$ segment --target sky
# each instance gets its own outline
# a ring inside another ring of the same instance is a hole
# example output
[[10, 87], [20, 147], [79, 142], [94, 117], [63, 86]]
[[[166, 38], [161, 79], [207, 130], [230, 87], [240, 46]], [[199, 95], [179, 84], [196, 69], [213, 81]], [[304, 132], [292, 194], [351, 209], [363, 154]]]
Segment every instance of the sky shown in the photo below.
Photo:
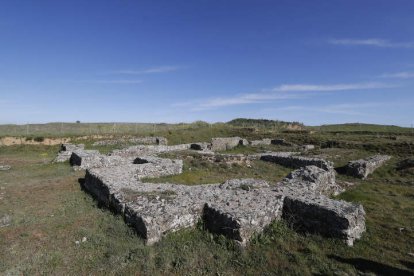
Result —
[[240, 117], [273, 119], [302, 122], [308, 125], [357, 122], [411, 126], [414, 122], [414, 2], [410, 0], [186, 0], [90, 0], [50, 1], [0, 0], [0, 124], [10, 123], [83, 122], [190, 122], [201, 120], [210, 122], [225, 121]]

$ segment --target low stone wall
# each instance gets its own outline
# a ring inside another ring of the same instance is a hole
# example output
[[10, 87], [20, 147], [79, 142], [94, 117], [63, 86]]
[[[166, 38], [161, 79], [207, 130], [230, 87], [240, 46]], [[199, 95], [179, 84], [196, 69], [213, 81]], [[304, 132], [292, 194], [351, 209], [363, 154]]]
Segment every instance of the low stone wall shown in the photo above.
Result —
[[271, 162], [288, 167], [296, 168], [305, 167], [311, 165], [318, 167], [325, 170], [333, 170], [333, 163], [323, 159], [307, 157], [293, 155], [289, 155], [284, 153], [271, 153], [269, 154], [261, 154], [260, 160]]
[[93, 146], [101, 146], [114, 145], [131, 143], [147, 145], [166, 145], [168, 144], [168, 140], [164, 137], [135, 137], [133, 138], [124, 138], [118, 139], [104, 140], [98, 141], [93, 143]]
[[71, 156], [73, 151], [84, 150], [84, 144], [61, 144], [61, 147], [59, 152], [57, 156], [54, 160], [53, 162], [57, 162], [57, 163], [61, 162], [65, 162], [70, 160]]
[[353, 176], [358, 178], [365, 179], [371, 174], [378, 168], [380, 167], [387, 161], [391, 158], [391, 156], [385, 155], [376, 155], [366, 159], [362, 159], [349, 162], [346, 167], [346, 174]]
[[272, 140], [270, 139], [265, 139], [267, 138], [260, 140], [256, 140], [250, 141], [250, 145], [253, 146], [266, 145], [270, 145]]
[[211, 143], [192, 143], [190, 146], [191, 151], [192, 150], [203, 151], [210, 151], [211, 149]]
[[73, 151], [70, 157], [69, 163], [73, 166], [84, 167], [84, 168], [88, 167], [90, 162], [96, 157], [100, 157], [101, 156], [98, 150], [85, 150], [81, 149], [83, 150], [77, 150]]
[[297, 230], [306, 232], [317, 233], [324, 236], [342, 239], [351, 247], [356, 239], [361, 238], [362, 234], [365, 230], [365, 212], [362, 205], [350, 203], [339, 200], [332, 200], [325, 196], [301, 195], [296, 194], [292, 196], [288, 195], [284, 198], [283, 209], [283, 218], [293, 225]]
[[246, 165], [250, 165], [251, 159], [249, 156], [241, 154], [201, 154], [201, 160], [204, 160], [213, 163], [224, 163], [229, 165], [233, 164]]
[[166, 152], [178, 151], [189, 150], [191, 146], [191, 144], [181, 144], [177, 145], [168, 146], [160, 145], [141, 145], [129, 147], [125, 149], [115, 150], [110, 153], [111, 156], [134, 157], [136, 157], [146, 155], [155, 155]]
[[334, 170], [325, 170], [315, 166], [311, 165], [296, 170], [290, 173], [280, 184], [292, 190], [305, 192], [309, 194], [323, 195], [337, 195], [344, 191], [340, 186], [336, 184], [336, 175]]
[[224, 138], [212, 138], [211, 145], [211, 150], [214, 151], [222, 151], [229, 150], [239, 145], [243, 145], [245, 146], [249, 144], [247, 140], [239, 137], [226, 137]]

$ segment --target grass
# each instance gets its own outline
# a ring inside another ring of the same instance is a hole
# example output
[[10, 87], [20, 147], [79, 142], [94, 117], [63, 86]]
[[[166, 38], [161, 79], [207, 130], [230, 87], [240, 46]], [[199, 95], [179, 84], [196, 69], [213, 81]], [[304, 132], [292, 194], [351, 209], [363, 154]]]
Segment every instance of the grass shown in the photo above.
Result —
[[266, 162], [262, 161], [253, 161], [250, 166], [234, 164], [230, 165], [221, 162], [219, 163], [211, 163], [207, 161], [201, 161], [193, 158], [191, 161], [185, 160], [184, 163], [183, 173], [179, 175], [161, 177], [157, 178], [147, 178], [142, 180], [146, 182], [157, 183], [173, 183], [191, 185], [202, 184], [221, 183], [229, 179], [240, 178], [255, 178], [267, 180], [270, 183], [275, 183], [286, 177], [291, 170], [287, 168]]
[[[408, 148], [399, 150], [389, 162], [364, 181], [340, 175], [339, 180], [350, 181], [356, 184], [337, 198], [362, 203], [366, 211], [367, 231], [352, 249], [336, 239], [327, 239], [316, 235], [296, 233], [286, 222], [276, 222], [269, 226], [264, 233], [256, 235], [246, 249], [241, 250], [233, 242], [204, 230], [201, 222], [195, 229], [185, 229], [168, 235], [153, 247], [146, 247], [143, 242], [121, 218], [104, 209], [100, 209], [92, 198], [81, 190], [78, 179], [83, 177], [85, 173], [73, 171], [68, 164], [50, 164], [59, 147], [52, 146], [11, 146], [0, 148], [0, 163], [12, 165], [12, 170], [0, 172], [0, 217], [8, 214], [11, 218], [10, 226], [0, 227], [0, 274], [77, 274], [110, 275], [119, 274], [170, 275], [179, 274], [235, 275], [323, 274], [354, 275], [361, 272], [380, 274], [409, 275], [414, 273], [414, 257], [408, 253], [414, 253], [414, 174], [412, 170], [396, 171], [396, 165], [399, 160], [413, 156]], [[239, 167], [222, 168], [219, 164], [203, 164], [186, 160], [184, 175], [170, 177], [171, 182], [180, 181], [187, 184], [220, 182], [233, 177], [261, 177], [275, 182], [290, 171], [268, 163], [257, 161], [251, 168]], [[312, 142], [317, 145], [322, 141], [333, 139], [343, 142], [378, 144], [379, 150], [388, 150], [388, 139], [348, 133], [333, 135], [329, 133], [303, 134], [275, 134], [293, 142]], [[318, 148], [314, 153], [322, 155], [341, 166], [351, 159], [365, 157], [377, 151], [372, 148], [332, 148], [322, 149]], [[171, 141], [192, 140], [187, 135], [192, 132], [184, 129], [170, 135], [176, 137]], [[193, 131], [194, 139], [210, 138], [209, 127]], [[248, 132], [244, 136], [241, 129], [219, 132], [225, 136], [237, 132], [241, 137], [266, 135]], [[411, 136], [403, 136], [410, 142]], [[245, 150], [236, 148], [235, 152]]]

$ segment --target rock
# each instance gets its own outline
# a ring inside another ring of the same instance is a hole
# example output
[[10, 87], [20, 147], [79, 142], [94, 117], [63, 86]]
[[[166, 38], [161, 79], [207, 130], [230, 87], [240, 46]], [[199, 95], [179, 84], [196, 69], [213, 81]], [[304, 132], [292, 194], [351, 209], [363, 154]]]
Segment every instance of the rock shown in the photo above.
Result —
[[222, 151], [229, 150], [239, 145], [248, 145], [248, 141], [245, 139], [238, 137], [227, 137], [223, 138], [212, 138], [211, 146], [211, 150], [214, 151]]
[[86, 242], [87, 240], [86, 236], [85, 238], [84, 236], [81, 241], [82, 241], [82, 243]]
[[384, 163], [390, 159], [391, 159], [391, 156], [385, 155], [376, 155], [365, 159], [356, 160], [354, 161], [350, 161], [345, 168], [345, 170], [346, 174], [352, 176], [363, 179], [366, 179], [368, 175], [373, 173], [377, 168], [381, 167]]
[[6, 171], [11, 169], [11, 166], [9, 165], [0, 165], [0, 171]]
[[10, 216], [6, 214], [6, 215], [1, 216], [0, 219], [0, 228], [3, 227], [9, 226], [11, 222], [11, 216]]
[[315, 148], [315, 146], [313, 145], [302, 145], [301, 148], [304, 152], [305, 151], [314, 150]]

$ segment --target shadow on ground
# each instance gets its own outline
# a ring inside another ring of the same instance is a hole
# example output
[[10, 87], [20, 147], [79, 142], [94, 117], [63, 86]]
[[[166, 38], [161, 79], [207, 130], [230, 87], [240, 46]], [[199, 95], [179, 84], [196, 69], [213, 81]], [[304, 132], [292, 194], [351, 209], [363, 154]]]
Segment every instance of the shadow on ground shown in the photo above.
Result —
[[[358, 270], [364, 272], [369, 272], [374, 273], [378, 275], [399, 275], [403, 276], [408, 275], [414, 276], [414, 273], [407, 270], [402, 269], [394, 267], [377, 262], [361, 258], [343, 258], [338, 256], [332, 255], [328, 255], [328, 258], [336, 260], [336, 261], [352, 265]], [[414, 264], [409, 262], [403, 261], [400, 262], [408, 267]]]

